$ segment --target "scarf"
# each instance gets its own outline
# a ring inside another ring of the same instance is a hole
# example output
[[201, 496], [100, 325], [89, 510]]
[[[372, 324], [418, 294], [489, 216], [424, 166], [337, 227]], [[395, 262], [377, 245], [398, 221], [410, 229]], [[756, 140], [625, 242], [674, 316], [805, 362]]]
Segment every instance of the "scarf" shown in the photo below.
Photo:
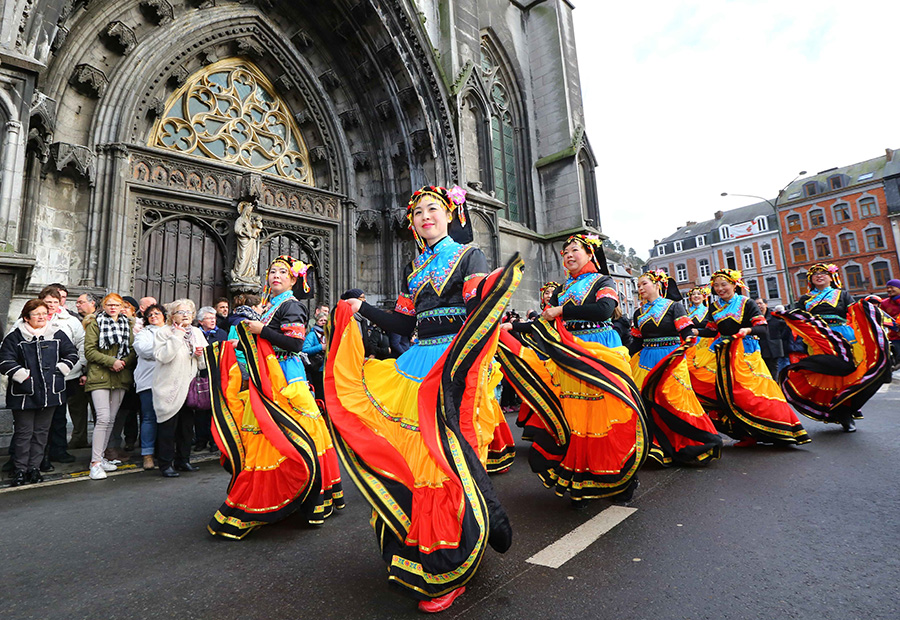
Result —
[[246, 305], [242, 305], [234, 308], [233, 314], [251, 320], [257, 321], [261, 318], [258, 312], [257, 312], [251, 307]]
[[130, 326], [128, 319], [124, 314], [120, 314], [114, 321], [106, 312], [99, 312], [96, 316], [99, 332], [98, 348], [105, 350], [110, 348], [114, 345], [118, 345], [117, 359], [124, 359], [130, 352], [129, 338]]
[[42, 339], [48, 339], [48, 330], [50, 327], [49, 321], [43, 328], [37, 329], [32, 328], [28, 323], [23, 320], [19, 327], [20, 331], [27, 340]]

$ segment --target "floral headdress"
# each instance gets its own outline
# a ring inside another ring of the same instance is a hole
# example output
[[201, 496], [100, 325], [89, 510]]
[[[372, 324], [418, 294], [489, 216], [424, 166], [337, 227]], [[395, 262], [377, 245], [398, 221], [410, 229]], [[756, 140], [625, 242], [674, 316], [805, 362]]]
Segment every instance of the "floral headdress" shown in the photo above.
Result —
[[812, 291], [816, 288], [812, 283], [812, 276], [817, 273], [826, 273], [831, 277], [833, 287], [838, 288], [843, 288], [839, 269], [837, 265], [829, 263], [818, 263], [809, 268], [807, 272], [807, 279], [809, 286], [809, 290]]
[[711, 293], [710, 285], [699, 285], [693, 287], [688, 291], [687, 295], [688, 299], [695, 293], [699, 293], [703, 295], [703, 302], [700, 303], [706, 303], [707, 300]]
[[[424, 249], [425, 243], [417, 233], [413, 224], [413, 215], [416, 205], [422, 199], [427, 196], [433, 197], [441, 203], [453, 214], [457, 214], [457, 219], [461, 228], [465, 229], [467, 225], [467, 211], [465, 207], [466, 199], [466, 191], [455, 184], [451, 189], [439, 186], [425, 186], [414, 192], [408, 202], [407, 213], [408, 226], [411, 231], [420, 250]], [[451, 232], [451, 236], [460, 242], [456, 235]]]
[[655, 283], [661, 295], [665, 295], [665, 291], [668, 284], [669, 275], [664, 270], [660, 269], [650, 270], [641, 274], [638, 278], [646, 278]]
[[281, 255], [273, 260], [266, 272], [265, 277], [265, 283], [263, 293], [263, 303], [267, 303], [270, 300], [268, 278], [269, 272], [274, 265], [279, 264], [286, 266], [289, 270], [292, 276], [297, 279], [294, 289], [295, 296], [299, 298], [307, 297], [311, 292], [307, 276], [310, 265], [303, 262], [289, 255]]
[[731, 282], [742, 289], [747, 289], [746, 285], [742, 278], [742, 272], [738, 270], [728, 269], [722, 269], [715, 272], [711, 275], [709, 283], [710, 289], [712, 289], [712, 284], [717, 277], [721, 277]]
[[598, 235], [577, 233], [568, 237], [563, 245], [563, 249], [560, 251], [560, 255], [564, 255], [566, 247], [575, 240], [581, 243], [591, 257], [591, 261], [601, 274], [609, 275], [609, 270], [606, 261], [605, 255], [602, 249], [602, 241]]
[[560, 283], [553, 281], [547, 281], [539, 290], [541, 298], [547, 289], [556, 289], [560, 287]]

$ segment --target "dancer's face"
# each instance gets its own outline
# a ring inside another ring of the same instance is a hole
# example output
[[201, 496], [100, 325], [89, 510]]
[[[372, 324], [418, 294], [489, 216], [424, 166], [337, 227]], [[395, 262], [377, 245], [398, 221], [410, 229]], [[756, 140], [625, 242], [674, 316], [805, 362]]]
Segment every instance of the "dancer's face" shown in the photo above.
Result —
[[811, 280], [812, 284], [818, 289], [823, 289], [830, 285], [832, 281], [831, 275], [823, 272], [818, 272], [812, 275]]
[[418, 235], [430, 246], [446, 236], [451, 218], [450, 212], [440, 201], [430, 196], [425, 196], [415, 206], [413, 210], [413, 225]]
[[279, 262], [277, 262], [269, 268], [268, 282], [270, 294], [273, 297], [286, 291], [292, 289], [298, 279], [292, 275], [288, 266]]
[[689, 299], [692, 305], [700, 305], [703, 301], [703, 294], [699, 292], [694, 292], [690, 294]]
[[642, 277], [638, 279], [637, 287], [640, 298], [646, 301], [652, 301], [659, 297], [659, 291], [656, 284], [653, 281], [646, 277]]
[[579, 241], [571, 241], [563, 250], [563, 264], [566, 270], [574, 275], [580, 271], [591, 259], [591, 255]]
[[724, 300], [730, 299], [735, 294], [735, 284], [726, 278], [720, 277], [716, 277], [713, 283], [713, 287], [715, 294]]
[[544, 304], [549, 304], [556, 289], [555, 287], [547, 287], [542, 294], [541, 298]]

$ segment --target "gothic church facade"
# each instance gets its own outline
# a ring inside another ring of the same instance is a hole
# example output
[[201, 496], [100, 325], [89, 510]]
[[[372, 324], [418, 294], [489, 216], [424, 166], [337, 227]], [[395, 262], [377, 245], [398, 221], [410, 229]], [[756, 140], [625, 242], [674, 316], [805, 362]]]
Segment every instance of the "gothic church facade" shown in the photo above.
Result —
[[561, 277], [560, 245], [571, 232], [600, 230], [593, 155], [586, 138], [573, 27], [573, 5], [565, 0], [7, 0], [0, 13], [0, 314], [11, 315], [46, 283], [64, 282], [72, 293], [113, 291], [168, 300], [187, 296], [202, 304], [247, 286], [232, 275], [239, 241], [235, 228], [240, 203], [249, 203], [260, 220], [258, 275], [277, 254], [292, 253], [312, 264], [317, 301], [332, 304], [343, 290], [354, 285], [387, 306], [396, 297], [401, 269], [416, 251], [405, 222], [406, 199], [423, 184], [459, 184], [468, 190], [476, 241], [495, 268], [518, 250], [529, 267], [513, 307], [536, 307], [540, 283]]

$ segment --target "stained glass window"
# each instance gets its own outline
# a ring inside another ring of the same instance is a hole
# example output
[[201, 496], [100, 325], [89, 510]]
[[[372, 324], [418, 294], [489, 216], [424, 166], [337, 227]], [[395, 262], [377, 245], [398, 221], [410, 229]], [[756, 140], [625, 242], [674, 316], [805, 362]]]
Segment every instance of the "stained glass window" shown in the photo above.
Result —
[[496, 198], [506, 203], [506, 218], [520, 223], [524, 219], [520, 209], [517, 153], [515, 141], [515, 134], [508, 86], [499, 66], [485, 39], [481, 47], [481, 72], [491, 98], [491, 158], [493, 170], [493, 188]]
[[150, 145], [191, 155], [204, 157], [291, 179], [309, 185], [315, 185], [307, 148], [286, 103], [274, 94], [275, 89], [262, 72], [250, 62], [243, 59], [228, 59], [213, 64], [196, 73], [172, 95], [155, 127], [150, 140]]

